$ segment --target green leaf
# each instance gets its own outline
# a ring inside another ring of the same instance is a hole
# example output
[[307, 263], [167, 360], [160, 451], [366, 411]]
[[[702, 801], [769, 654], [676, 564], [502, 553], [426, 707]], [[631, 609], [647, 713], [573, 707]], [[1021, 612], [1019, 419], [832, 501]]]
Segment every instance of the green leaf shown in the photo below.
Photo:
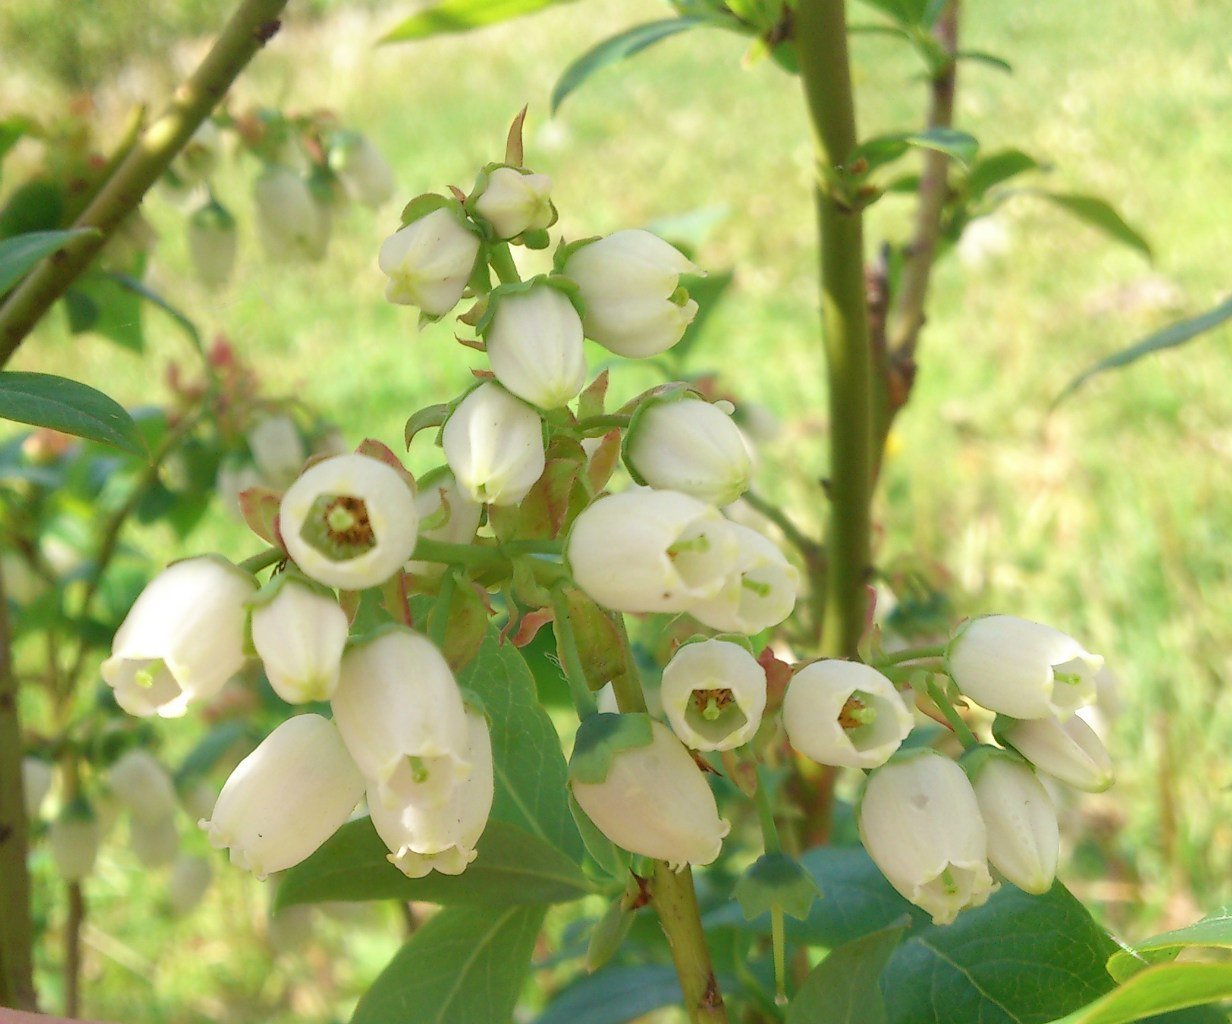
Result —
[[923, 132], [915, 133], [900, 132], [872, 137], [859, 144], [852, 152], [847, 162], [848, 166], [861, 159], [867, 162], [867, 173], [900, 158], [911, 148], [920, 148], [942, 152], [964, 166], [970, 164], [978, 150], [978, 141], [967, 133], [947, 128], [934, 128]]
[[124, 408], [104, 394], [81, 383], [53, 375], [29, 372], [5, 371], [0, 374], [0, 418], [52, 429], [112, 446], [143, 458], [147, 455], [136, 425]]
[[1148, 1015], [1183, 1009], [1232, 998], [1232, 964], [1176, 963], [1151, 967], [1136, 974], [1120, 987], [1076, 1011], [1054, 1020], [1049, 1024], [1127, 1024], [1141, 1020]]
[[1034, 897], [1006, 884], [982, 907], [962, 912], [952, 925], [915, 928], [890, 961], [881, 979], [889, 1024], [952, 1024], [956, 1021], [978, 1021], [982, 1024], [1036, 1024], [1076, 1010], [1108, 991], [1113, 983], [1103, 965], [1115, 946], [1080, 903], [1059, 883], [1046, 894]]
[[551, 112], [555, 113], [565, 98], [598, 70], [632, 56], [658, 42], [707, 22], [700, 18], [676, 17], [637, 25], [599, 43], [571, 63], [556, 82], [551, 95]]
[[1205, 948], [1232, 949], [1232, 912], [1227, 907], [1220, 910], [1187, 927], [1162, 933], [1132, 947], [1119, 950], [1110, 957], [1107, 963], [1108, 972], [1119, 982], [1123, 982], [1133, 975], [1155, 964], [1173, 960], [1186, 948]]
[[1136, 250], [1149, 260], [1153, 258], [1151, 247], [1143, 235], [1129, 225], [1109, 203], [1097, 197], [1070, 193], [1056, 193], [1033, 189], [1030, 194], [1043, 198], [1088, 224], [1099, 229], [1111, 237]]
[[347, 823], [309, 858], [287, 871], [278, 889], [277, 907], [334, 900], [353, 901], [388, 899], [431, 902], [447, 905], [476, 905], [501, 906], [568, 902], [590, 893], [594, 889], [575, 863], [551, 846], [509, 822], [491, 820], [477, 845], [477, 857], [461, 875], [451, 876], [434, 872], [420, 879], [408, 878], [386, 859], [389, 851], [367, 818]]
[[928, 0], [862, 0], [866, 5], [874, 8], [901, 25], [906, 26], [914, 26], [924, 23], [926, 15], [930, 13], [930, 5]]
[[1149, 335], [1145, 338], [1099, 361], [1072, 380], [1059, 395], [1054, 404], [1058, 403], [1071, 394], [1091, 378], [1108, 370], [1126, 366], [1149, 354], [1179, 346], [1217, 327], [1232, 318], [1232, 296], [1221, 304], [1197, 316], [1172, 324]]
[[71, 332], [75, 334], [90, 331], [97, 333], [133, 352], [140, 353], [145, 348], [141, 317], [142, 304], [139, 296], [116, 280], [116, 275], [98, 270], [90, 270], [76, 279], [64, 298]]
[[101, 276], [111, 279], [124, 290], [154, 305], [169, 315], [176, 324], [185, 334], [196, 351], [204, 357], [205, 351], [199, 331], [191, 319], [138, 279], [126, 274], [104, 272]]
[[673, 967], [660, 964], [645, 964], [633, 966], [614, 966], [580, 978], [562, 991], [532, 1024], [627, 1024], [663, 1007], [680, 1004], [682, 996], [677, 977]]
[[403, 20], [381, 38], [381, 43], [417, 40], [441, 34], [461, 33], [536, 12], [572, 0], [442, 0], [437, 3]]
[[911, 922], [905, 917], [902, 922], [844, 944], [831, 951], [809, 974], [798, 990], [788, 1009], [785, 1024], [885, 1024], [885, 1004], [878, 986], [883, 971]]
[[975, 162], [966, 177], [966, 194], [971, 199], [979, 199], [992, 188], [1021, 173], [1042, 167], [1038, 161], [1023, 151], [1015, 148], [1009, 148], [993, 152]]
[[995, 69], [1011, 74], [1013, 73], [1013, 66], [1006, 60], [994, 54], [982, 51], [968, 50], [959, 50], [954, 56], [959, 60], [966, 60], [985, 64]]
[[72, 239], [99, 234], [94, 227], [61, 231], [38, 231], [14, 236], [0, 241], [0, 296], [8, 291], [36, 264], [42, 259], [61, 249]]
[[498, 912], [488, 907], [450, 907], [436, 914], [412, 936], [359, 1001], [350, 1024], [507, 1024], [511, 1019], [545, 913], [544, 907], [510, 907]]

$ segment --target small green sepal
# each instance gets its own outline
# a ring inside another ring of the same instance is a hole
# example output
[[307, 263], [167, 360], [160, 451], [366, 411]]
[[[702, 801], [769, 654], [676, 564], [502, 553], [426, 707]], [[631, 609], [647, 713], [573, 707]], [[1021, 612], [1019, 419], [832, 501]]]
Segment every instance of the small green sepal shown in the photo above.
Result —
[[612, 713], [600, 713], [588, 717], [580, 725], [577, 731], [574, 748], [569, 764], [570, 780], [590, 784], [600, 784], [606, 779], [615, 755], [624, 750], [648, 746], [654, 741], [650, 716], [643, 713], [616, 714]]
[[733, 895], [741, 907], [746, 920], [751, 921], [768, 911], [776, 909], [798, 920], [805, 920], [815, 899], [823, 895], [816, 881], [797, 860], [783, 853], [768, 853], [763, 855], [749, 867], [734, 888]]

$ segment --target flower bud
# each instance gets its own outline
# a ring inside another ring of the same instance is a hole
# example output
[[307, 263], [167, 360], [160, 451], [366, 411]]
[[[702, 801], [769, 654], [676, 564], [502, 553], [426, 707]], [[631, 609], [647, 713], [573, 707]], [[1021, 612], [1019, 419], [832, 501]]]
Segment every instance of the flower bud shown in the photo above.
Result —
[[107, 783], [116, 797], [135, 819], [152, 822], [173, 816], [177, 805], [175, 790], [169, 773], [162, 763], [145, 749], [138, 747], [125, 752], [107, 771]]
[[[418, 479], [416, 506], [420, 519], [419, 537], [449, 543], [469, 544], [475, 537], [482, 514], [482, 505], [476, 503], [463, 493], [449, 467], [439, 467]], [[437, 576], [445, 570], [441, 563], [409, 561], [405, 570], [420, 576]]]
[[422, 877], [435, 870], [445, 874], [460, 874], [475, 857], [475, 847], [486, 826], [494, 795], [494, 772], [489, 730], [483, 714], [468, 709], [466, 715], [468, 741], [465, 755], [471, 769], [445, 801], [437, 805], [425, 805], [415, 800], [403, 806], [386, 807], [376, 792], [370, 793], [369, 804], [371, 818], [378, 833], [391, 851], [388, 859], [408, 877]]
[[230, 862], [261, 877], [291, 867], [308, 857], [345, 822], [363, 794], [364, 780], [343, 743], [335, 724], [318, 715], [304, 714], [283, 722], [235, 769], [223, 787], [210, 819], [199, 822], [213, 847], [230, 849]]
[[498, 239], [511, 239], [528, 230], [540, 230], [548, 228], [556, 220], [556, 213], [550, 198], [551, 180], [547, 175], [531, 173], [509, 167], [497, 167], [487, 174], [486, 184], [474, 203], [475, 212], [490, 224]]
[[629, 228], [584, 245], [572, 252], [565, 261], [564, 274], [578, 284], [586, 312], [583, 319], [586, 335], [618, 355], [634, 358], [653, 356], [675, 346], [697, 313], [698, 304], [677, 290], [681, 273], [697, 274], [701, 271], [671, 245], [649, 232]]
[[27, 819], [32, 822], [38, 819], [42, 806], [48, 795], [53, 784], [54, 770], [52, 764], [41, 758], [28, 756], [22, 759], [22, 778], [24, 805]]
[[1047, 791], [1030, 766], [1011, 754], [983, 746], [963, 759], [963, 764], [972, 783], [986, 829], [989, 862], [1010, 882], [1026, 892], [1040, 894], [1049, 890], [1055, 877], [1059, 845], [1059, 829], [1056, 811]]
[[484, 333], [487, 354], [497, 379], [508, 391], [533, 405], [547, 410], [562, 407], [578, 394], [585, 382], [586, 372], [581, 318], [567, 296], [561, 291], [547, 284], [536, 284], [527, 291], [493, 293], [493, 316]]
[[251, 624], [253, 646], [261, 659], [271, 686], [281, 698], [292, 705], [329, 699], [337, 688], [341, 660], [349, 629], [347, 616], [331, 593], [324, 592], [297, 575], [283, 573], [254, 600]]
[[378, 209], [392, 197], [396, 188], [393, 172], [381, 153], [368, 138], [358, 133], [339, 133], [340, 137], [329, 152], [329, 164], [351, 199], [373, 209]]
[[54, 863], [59, 874], [64, 881], [69, 883], [80, 882], [92, 873], [103, 833], [98, 820], [89, 804], [79, 796], [65, 806], [49, 828], [49, 842]]
[[385, 808], [402, 807], [414, 800], [423, 805], [442, 804], [471, 770], [466, 758], [467, 724], [460, 691], [448, 666], [438, 649], [425, 637], [404, 627], [394, 627], [350, 648], [343, 657], [340, 683], [331, 701], [335, 718], [344, 741], [368, 782], [373, 783]]
[[443, 316], [455, 306], [464, 292], [479, 254], [480, 238], [460, 222], [459, 215], [448, 208], [439, 208], [400, 229], [382, 243], [379, 255], [379, 267], [389, 278], [385, 295], [390, 302], [416, 306], [428, 315]]
[[208, 288], [213, 289], [221, 287], [228, 281], [234, 269], [238, 245], [238, 237], [235, 221], [229, 211], [215, 200], [211, 200], [192, 214], [188, 222], [187, 237], [189, 255], [198, 278]]
[[730, 522], [729, 529], [737, 544], [736, 562], [724, 580], [723, 586], [715, 596], [695, 603], [689, 609], [690, 614], [700, 622], [714, 629], [752, 635], [779, 624], [794, 610], [799, 587], [799, 573], [774, 542], [751, 528]]
[[689, 610], [695, 603], [717, 596], [732, 569], [739, 549], [730, 525], [717, 510], [689, 496], [674, 491], [638, 488], [600, 498], [576, 517], [567, 542], [567, 555], [575, 582], [594, 600], [609, 609], [626, 612], [673, 612]]
[[453, 411], [443, 428], [442, 443], [446, 459], [460, 487], [476, 502], [504, 506], [518, 505], [542, 474], [546, 463], [542, 426], [538, 413], [531, 407], [511, 395], [498, 384], [487, 382], [470, 392]]
[[783, 703], [783, 725], [792, 746], [807, 757], [822, 764], [869, 769], [883, 765], [899, 747], [913, 727], [913, 715], [892, 682], [872, 667], [856, 662], [837, 660], [822, 660], [803, 667], [790, 680]]
[[1016, 718], [1033, 719], [1054, 715], [1067, 719], [1078, 707], [1090, 703], [1095, 697], [1094, 679], [1104, 660], [1084, 650], [1075, 640], [1052, 627], [1005, 615], [993, 615], [975, 619], [962, 626], [949, 644], [946, 657], [948, 669], [960, 691], [987, 709]]
[[729, 505], [748, 489], [752, 472], [752, 459], [744, 437], [728, 415], [715, 405], [697, 398], [685, 398], [673, 401], [650, 401], [642, 405], [633, 417], [625, 443], [625, 459], [635, 476], [652, 487], [674, 489], [715, 505]]
[[651, 736], [638, 746], [623, 745], [611, 750], [605, 774], [588, 772], [580, 767], [585, 746], [581, 729], [571, 764], [571, 786], [575, 799], [597, 828], [615, 844], [632, 853], [665, 861], [675, 871], [688, 864], [705, 865], [714, 861], [731, 826], [718, 815], [716, 802], [703, 774], [681, 742], [663, 724], [643, 716], [596, 715], [586, 721], [602, 731], [609, 723], [601, 720], [640, 717], [649, 727]]
[[183, 855], [178, 858], [173, 866], [168, 882], [168, 897], [173, 913], [178, 916], [184, 916], [196, 907], [204, 897], [212, 881], [213, 873], [210, 862], [206, 858], [190, 855]]
[[180, 837], [175, 818], [171, 813], [158, 817], [140, 817], [133, 815], [129, 822], [129, 833], [132, 850], [140, 863], [145, 867], [152, 870], [170, 865], [179, 853]]
[[240, 496], [243, 491], [263, 485], [263, 480], [256, 467], [246, 460], [232, 456], [224, 458], [220, 465], [214, 486], [220, 503], [226, 512], [235, 517], [242, 518]]
[[764, 670], [748, 650], [736, 643], [717, 638], [683, 645], [663, 670], [660, 694], [664, 710], [675, 733], [690, 748], [701, 751], [728, 750], [748, 743], [760, 725], [766, 702], [766, 680]]
[[276, 489], [282, 489], [291, 483], [298, 475], [308, 454], [299, 432], [292, 418], [283, 414], [263, 418], [248, 431], [246, 439], [256, 467], [267, 485]]
[[316, 202], [306, 181], [285, 166], [269, 165], [257, 179], [253, 187], [257, 234], [268, 255], [273, 259], [282, 261], [307, 257], [320, 247], [323, 225], [324, 209]]
[[1115, 776], [1110, 756], [1097, 735], [1081, 718], [1074, 716], [1062, 722], [1055, 718], [1041, 718], [1011, 722], [999, 731], [999, 738], [1016, 750], [1040, 770], [1080, 790], [1088, 792], [1101, 792], [1111, 787]]
[[117, 703], [132, 715], [145, 716], [156, 714], [169, 718], [183, 715], [191, 701], [212, 697], [243, 665], [245, 605], [256, 589], [252, 577], [218, 556], [200, 556], [172, 564], [146, 586], [116, 634], [111, 655], [101, 666], [102, 677], [114, 690]]
[[954, 762], [933, 750], [915, 750], [877, 769], [867, 780], [859, 810], [859, 832], [869, 855], [900, 895], [931, 914], [935, 924], [951, 924], [961, 909], [983, 905], [995, 887], [986, 864], [987, 840], [975, 794], [963, 770]]
[[280, 534], [291, 557], [305, 574], [324, 584], [350, 590], [359, 590], [378, 585], [393, 576], [408, 559], [416, 543], [418, 519], [413, 491], [396, 469], [374, 458], [356, 454], [332, 457], [311, 466], [289, 487], [280, 505]]

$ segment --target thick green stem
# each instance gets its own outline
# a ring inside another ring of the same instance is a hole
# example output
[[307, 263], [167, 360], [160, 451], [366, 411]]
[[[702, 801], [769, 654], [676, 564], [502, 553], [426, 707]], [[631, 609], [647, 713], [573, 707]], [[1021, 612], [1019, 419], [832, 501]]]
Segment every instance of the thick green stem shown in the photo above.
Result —
[[836, 194], [830, 183], [834, 171], [845, 163], [856, 142], [856, 135], [843, 0], [799, 0], [795, 24], [801, 74], [811, 118], [819, 166], [815, 192], [821, 250], [822, 332], [827, 364], [830, 436], [828, 562], [825, 580], [827, 598], [822, 635], [822, 652], [830, 656], [855, 657], [864, 627], [870, 566], [870, 502], [872, 471], [871, 355], [864, 278], [862, 214]]
[[489, 262], [503, 284], [518, 283], [521, 279], [508, 244], [503, 242], [489, 247]]
[[122, 222], [137, 208], [141, 200], [225, 94], [236, 77], [279, 27], [278, 18], [287, 0], [244, 0], [195, 72], [176, 91], [166, 112], [150, 126], [81, 215], [76, 220], [73, 227], [95, 227], [99, 234], [78, 238], [37, 266], [0, 307], [0, 367], [4, 367], [38, 321], [101, 250]]
[[965, 750], [978, 745], [978, 741], [952, 703], [937, 684], [931, 678], [926, 685], [926, 690], [933, 703], [945, 718]]
[[279, 548], [271, 547], [236, 564], [239, 568], [249, 573], [254, 574], [279, 562], [286, 558], [286, 553]]
[[28, 845], [28, 825], [24, 804], [22, 778], [22, 747], [18, 700], [18, 684], [13, 669], [6, 595], [0, 578], [0, 909], [0, 1006], [26, 1010], [36, 1010], [32, 960], [33, 930], [30, 908], [30, 880], [27, 863]]

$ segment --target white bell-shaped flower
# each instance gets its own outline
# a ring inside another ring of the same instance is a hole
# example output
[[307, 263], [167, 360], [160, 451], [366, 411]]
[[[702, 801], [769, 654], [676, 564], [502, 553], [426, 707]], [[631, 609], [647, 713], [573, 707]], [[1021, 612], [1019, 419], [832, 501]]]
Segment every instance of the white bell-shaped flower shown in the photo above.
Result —
[[54, 777], [54, 769], [52, 763], [39, 757], [26, 756], [22, 761], [22, 775], [23, 797], [26, 816], [29, 821], [37, 821], [43, 805], [50, 792]]
[[410, 878], [423, 877], [433, 870], [446, 874], [460, 874], [475, 857], [475, 847], [487, 824], [494, 793], [494, 772], [489, 730], [483, 714], [468, 709], [466, 717], [468, 738], [466, 754], [471, 769], [443, 803], [432, 805], [413, 800], [403, 806], [387, 807], [374, 790], [369, 796], [370, 815], [376, 830], [391, 852], [388, 859]]
[[717, 857], [731, 825], [719, 816], [714, 796], [703, 774], [682, 742], [663, 724], [651, 719], [652, 739], [648, 745], [621, 749], [613, 755], [605, 780], [591, 784], [574, 779], [571, 784], [575, 799], [589, 818], [609, 840], [629, 852], [665, 861], [674, 871], [689, 865], [707, 865]]
[[767, 697], [765, 672], [752, 654], [738, 643], [719, 639], [711, 639], [684, 645], [676, 652], [663, 671], [660, 695], [664, 710], [675, 733], [690, 748], [702, 751], [733, 749], [750, 741], [761, 723]]
[[102, 677], [114, 690], [117, 703], [132, 715], [182, 716], [191, 701], [212, 697], [243, 665], [246, 604], [257, 588], [251, 576], [217, 556], [199, 556], [171, 565], [151, 581], [136, 601], [115, 636], [111, 656], [101, 666]]
[[326, 585], [357, 591], [381, 584], [395, 574], [408, 559], [416, 543], [418, 522], [414, 491], [398, 471], [383, 462], [362, 454], [334, 456], [311, 466], [287, 489], [280, 506], [280, 534], [292, 559], [305, 574]]
[[628, 228], [584, 245], [569, 254], [563, 273], [578, 284], [586, 311], [584, 322], [586, 336], [618, 355], [633, 358], [654, 356], [674, 346], [697, 314], [697, 303], [678, 292], [680, 274], [699, 274], [699, 269], [674, 247], [647, 231]]
[[385, 807], [403, 807], [413, 801], [423, 805], [442, 804], [471, 770], [466, 755], [468, 738], [465, 712], [459, 688], [441, 652], [425, 637], [405, 627], [393, 627], [349, 649], [343, 657], [340, 683], [331, 701], [336, 723], [357, 764]]
[[913, 715], [892, 682], [880, 672], [862, 663], [840, 660], [822, 660], [808, 665], [796, 672], [788, 686], [783, 704], [783, 725], [792, 746], [802, 754], [821, 764], [869, 769], [882, 765], [897, 751], [913, 726]]
[[180, 837], [178, 825], [173, 813], [156, 817], [140, 817], [131, 814], [129, 822], [129, 835], [131, 848], [138, 861], [146, 868], [153, 870], [165, 867], [173, 863], [180, 851]]
[[170, 774], [164, 765], [147, 750], [137, 747], [126, 752], [107, 770], [106, 777], [110, 790], [135, 819], [151, 822], [172, 816], [177, 808], [176, 794]]
[[213, 847], [229, 848], [231, 862], [261, 878], [299, 863], [321, 846], [348, 818], [364, 792], [364, 780], [333, 722], [318, 715], [304, 714], [283, 722], [235, 768], [223, 787], [210, 819], [199, 822]]
[[535, 409], [513, 396], [497, 383], [486, 382], [468, 394], [453, 411], [443, 427], [442, 444], [446, 459], [459, 485], [475, 502], [505, 506], [518, 505], [543, 473], [546, 463], [542, 423]]
[[300, 577], [285, 574], [276, 578], [269, 592], [261, 592], [254, 601], [251, 623], [252, 643], [262, 662], [271, 686], [282, 699], [292, 704], [329, 699], [337, 687], [342, 656], [348, 634], [347, 616], [331, 593], [325, 592]]
[[626, 439], [625, 458], [634, 473], [650, 486], [677, 490], [716, 505], [727, 505], [739, 498], [750, 485], [753, 467], [751, 454], [742, 434], [729, 415], [718, 406], [697, 398], [684, 398], [673, 401], [651, 401], [639, 409], [632, 422]]
[[223, 206], [215, 201], [210, 201], [193, 213], [189, 220], [187, 232], [188, 249], [191, 261], [198, 278], [207, 288], [219, 288], [228, 281], [234, 269], [238, 246], [238, 234], [234, 218]]
[[378, 209], [392, 197], [397, 187], [392, 169], [375, 145], [366, 136], [349, 131], [330, 149], [329, 164], [351, 199], [373, 209]]
[[[468, 544], [475, 537], [482, 515], [482, 506], [474, 501], [460, 488], [452, 471], [446, 466], [429, 472], [417, 480], [416, 506], [420, 523], [419, 536], [424, 539], [449, 543]], [[444, 571], [444, 564], [412, 560], [405, 565], [408, 572], [421, 576], [435, 576]]]
[[730, 522], [730, 530], [737, 543], [737, 559], [716, 596], [695, 603], [688, 609], [695, 619], [714, 629], [752, 635], [783, 622], [794, 609], [800, 585], [799, 572], [773, 541], [751, 528]]
[[488, 174], [486, 186], [474, 204], [475, 212], [491, 225], [497, 238], [504, 239], [513, 238], [528, 230], [546, 229], [556, 219], [550, 196], [552, 181], [547, 175], [523, 172], [510, 167], [497, 167]]
[[307, 181], [285, 166], [269, 165], [256, 180], [253, 186], [257, 234], [268, 255], [275, 261], [309, 257], [319, 249], [323, 232], [327, 230], [323, 223], [325, 216], [324, 208], [316, 202]]
[[1095, 700], [1095, 677], [1103, 663], [1103, 658], [1085, 651], [1077, 641], [1052, 627], [1006, 615], [993, 615], [974, 619], [962, 626], [949, 644], [946, 657], [948, 669], [960, 691], [987, 709], [1016, 718], [1029, 719], [1051, 716], [1066, 718], [1078, 708]]
[[1059, 846], [1059, 828], [1057, 814], [1049, 794], [1030, 766], [1012, 755], [980, 747], [975, 758], [963, 762], [974, 789], [987, 836], [988, 859], [1004, 878], [1026, 892], [1040, 894], [1049, 890], [1055, 877]]
[[859, 808], [859, 831], [867, 853], [902, 896], [931, 914], [935, 924], [950, 924], [962, 909], [983, 905], [995, 887], [987, 866], [987, 837], [974, 791], [965, 773], [955, 762], [933, 750], [923, 749], [906, 754], [877, 769], [868, 779]]
[[512, 394], [542, 409], [561, 408], [580, 392], [586, 377], [582, 322], [575, 308], [563, 292], [548, 284], [536, 284], [526, 292], [498, 293], [493, 297], [494, 308], [492, 318], [484, 333], [487, 354], [497, 380]]
[[730, 525], [715, 508], [680, 492], [635, 488], [599, 499], [582, 512], [574, 522], [567, 543], [567, 556], [574, 580], [593, 600], [610, 609], [626, 612], [674, 612], [691, 610], [694, 605], [716, 596], [723, 587], [738, 557], [738, 543]]
[[172, 911], [177, 916], [184, 916], [196, 907], [207, 893], [213, 878], [213, 869], [208, 859], [198, 856], [185, 854], [178, 857], [172, 868], [168, 881], [167, 894]]
[[62, 880], [71, 883], [80, 882], [92, 874], [101, 842], [103, 831], [95, 814], [88, 804], [80, 799], [75, 799], [66, 805], [50, 826], [48, 835], [53, 861]]
[[268, 486], [279, 490], [291, 483], [299, 474], [308, 453], [298, 428], [291, 417], [284, 415], [275, 415], [263, 418], [248, 431], [246, 438], [256, 467]]
[[1079, 717], [1074, 716], [1063, 721], [1053, 718], [1039, 718], [1011, 722], [1000, 734], [1001, 738], [1042, 771], [1082, 791], [1103, 792], [1114, 783], [1115, 774], [1109, 753], [1092, 728]]
[[440, 207], [400, 229], [382, 243], [379, 254], [379, 268], [389, 277], [385, 295], [390, 302], [416, 306], [429, 315], [443, 316], [457, 304], [466, 288], [479, 252], [480, 238], [463, 226], [454, 211]]

